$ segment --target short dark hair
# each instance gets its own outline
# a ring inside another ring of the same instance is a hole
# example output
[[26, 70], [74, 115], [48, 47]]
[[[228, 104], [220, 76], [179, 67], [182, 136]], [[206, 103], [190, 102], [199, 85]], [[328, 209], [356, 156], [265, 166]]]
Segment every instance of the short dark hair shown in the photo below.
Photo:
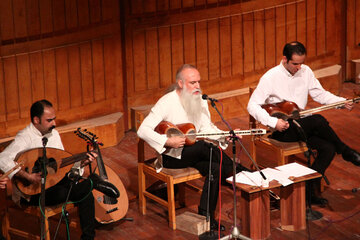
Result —
[[306, 54], [306, 50], [305, 46], [301, 43], [297, 41], [293, 41], [293, 42], [288, 43], [284, 46], [283, 53], [283, 57], [284, 55], [287, 59], [287, 61], [291, 60], [293, 55], [293, 54], [297, 54], [297, 55], [301, 56]]
[[31, 121], [33, 122], [34, 117], [38, 117], [40, 119], [44, 112], [44, 108], [47, 107], [53, 107], [52, 103], [45, 99], [37, 101], [36, 102], [32, 104], [30, 111], [31, 117]]

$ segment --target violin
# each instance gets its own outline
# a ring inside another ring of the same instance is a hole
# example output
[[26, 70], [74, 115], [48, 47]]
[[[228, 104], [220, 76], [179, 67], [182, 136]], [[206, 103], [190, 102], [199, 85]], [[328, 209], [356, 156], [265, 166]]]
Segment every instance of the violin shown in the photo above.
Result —
[[[186, 138], [185, 141], [185, 145], [191, 145], [195, 143], [197, 138], [201, 137], [202, 138], [210, 136], [224, 136], [224, 137], [233, 135], [229, 132], [204, 133], [197, 133], [194, 124], [190, 123], [177, 124], [177, 125], [173, 124], [167, 121], [163, 121], [159, 123], [155, 129], [155, 131], [159, 133], [160, 134], [166, 134], [167, 137], [178, 136], [183, 136]], [[233, 132], [237, 135], [262, 135], [266, 134], [266, 129], [251, 129], [249, 130], [244, 130], [235, 131]]]
[[276, 117], [280, 119], [286, 120], [291, 119], [298, 119], [314, 113], [330, 109], [337, 107], [343, 107], [347, 103], [353, 102], [356, 103], [360, 101], [360, 96], [355, 98], [337, 102], [335, 103], [325, 105], [315, 108], [299, 111], [301, 110], [297, 105], [296, 103], [289, 101], [285, 101], [273, 104], [268, 104], [262, 105], [262, 108], [266, 110], [269, 114], [271, 116]]

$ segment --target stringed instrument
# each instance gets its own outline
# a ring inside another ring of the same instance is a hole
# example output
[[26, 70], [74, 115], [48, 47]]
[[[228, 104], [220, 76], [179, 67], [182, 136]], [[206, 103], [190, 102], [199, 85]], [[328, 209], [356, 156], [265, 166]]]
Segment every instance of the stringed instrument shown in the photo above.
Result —
[[[185, 136], [185, 145], [191, 145], [195, 143], [197, 138], [205, 138], [211, 136], [222, 136], [226, 137], [232, 135], [228, 132], [205, 133], [197, 133], [194, 124], [190, 123], [186, 123], [180, 124], [175, 125], [167, 121], [163, 121], [159, 123], [155, 129], [155, 131], [159, 133], [160, 134], [166, 134], [167, 137], [178, 136]], [[251, 129], [249, 130], [244, 130], [235, 131], [233, 132], [237, 135], [262, 135], [266, 134], [266, 129]]]
[[266, 110], [269, 114], [271, 116], [281, 119], [285, 120], [292, 119], [298, 119], [311, 114], [341, 106], [343, 106], [347, 103], [353, 102], [356, 103], [360, 101], [360, 97], [359, 97], [351, 99], [342, 101], [330, 104], [329, 104], [314, 108], [301, 111], [300, 110], [296, 103], [289, 101], [285, 101], [274, 104], [268, 104], [262, 105], [262, 108]]
[[[47, 171], [45, 189], [47, 189], [57, 184], [72, 168], [72, 164], [78, 161], [84, 160], [88, 158], [86, 152], [73, 155], [63, 150], [54, 148], [46, 148], [48, 161], [46, 165], [46, 173]], [[29, 173], [41, 173], [41, 159], [43, 156], [43, 148], [35, 148], [24, 151], [18, 153], [14, 160], [18, 165], [14, 170], [21, 166], [21, 169]], [[21, 178], [14, 177], [13, 180], [18, 189], [23, 193], [27, 195], [33, 195], [41, 193], [41, 182], [31, 183], [25, 179]]]
[[95, 217], [96, 221], [102, 224], [108, 224], [119, 220], [123, 218], [126, 214], [128, 209], [129, 203], [127, 193], [123, 184], [121, 180], [117, 174], [109, 167], [104, 164], [100, 150], [99, 145], [103, 145], [97, 141], [97, 136], [90, 132], [86, 130], [81, 130], [79, 127], [75, 132], [76, 135], [84, 140], [93, 147], [95, 151], [98, 155], [97, 160], [97, 167], [95, 171], [100, 177], [103, 180], [107, 181], [111, 183], [119, 190], [120, 194], [119, 198], [113, 198], [103, 194], [103, 193], [93, 189], [93, 193], [95, 201], [94, 203], [95, 207]]

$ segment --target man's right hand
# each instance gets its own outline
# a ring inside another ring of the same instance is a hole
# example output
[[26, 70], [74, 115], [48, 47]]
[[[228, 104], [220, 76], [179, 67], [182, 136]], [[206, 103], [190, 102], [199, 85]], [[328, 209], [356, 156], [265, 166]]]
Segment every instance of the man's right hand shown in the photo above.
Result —
[[39, 173], [28, 173], [22, 170], [20, 170], [16, 175], [16, 176], [24, 179], [30, 182], [31, 183], [41, 182], [41, 175], [40, 171]]
[[179, 148], [184, 146], [185, 144], [185, 140], [187, 139], [183, 136], [174, 136], [169, 138], [168, 138], [165, 144], [166, 147], [175, 148]]
[[278, 119], [277, 123], [275, 128], [276, 130], [281, 132], [284, 131], [289, 128], [289, 122], [282, 119]]

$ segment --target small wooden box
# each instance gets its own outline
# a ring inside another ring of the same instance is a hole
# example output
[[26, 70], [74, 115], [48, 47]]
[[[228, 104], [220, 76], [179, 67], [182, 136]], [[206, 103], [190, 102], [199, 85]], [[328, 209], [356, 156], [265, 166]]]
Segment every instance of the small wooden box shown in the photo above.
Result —
[[198, 235], [210, 230], [209, 225], [210, 222], [206, 223], [206, 217], [195, 213], [189, 212], [185, 212], [176, 217], [176, 223], [177, 229], [193, 234]]
[[135, 130], [137, 130], [144, 119], [149, 113], [153, 105], [145, 105], [143, 106], [132, 107], [131, 110], [131, 128]]

